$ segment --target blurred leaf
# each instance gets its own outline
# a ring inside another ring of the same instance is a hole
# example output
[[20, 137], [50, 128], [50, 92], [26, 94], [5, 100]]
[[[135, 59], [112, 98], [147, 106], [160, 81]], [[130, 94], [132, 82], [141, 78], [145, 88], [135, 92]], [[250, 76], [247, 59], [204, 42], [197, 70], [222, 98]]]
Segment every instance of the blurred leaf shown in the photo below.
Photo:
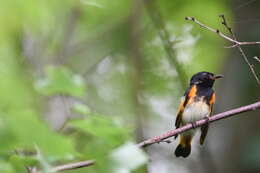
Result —
[[92, 1], [90, 0], [82, 0], [81, 3], [82, 1], [85, 5], [92, 6], [100, 8], [104, 8], [104, 6], [97, 2], [93, 0]]
[[148, 162], [148, 156], [135, 144], [131, 142], [127, 142], [127, 143], [112, 151], [112, 152], [110, 155], [115, 167], [114, 173], [129, 173], [134, 170]]
[[25, 170], [25, 166], [36, 166], [34, 165], [38, 164], [38, 160], [34, 157], [29, 157], [16, 155], [12, 155], [9, 160], [9, 161], [13, 166], [17, 172], [24, 172]]
[[37, 153], [36, 157], [39, 162], [41, 169], [43, 172], [44, 173], [50, 173], [51, 167], [51, 166], [43, 155], [38, 146], [36, 144], [35, 146]]
[[3, 173], [17, 173], [13, 167], [12, 167], [11, 163], [7, 162], [4, 162], [0, 160], [0, 172]]
[[75, 120], [70, 122], [70, 125], [83, 131], [87, 133], [100, 138], [113, 146], [116, 146], [124, 142], [127, 138], [129, 134], [129, 131], [124, 127], [118, 123], [117, 123], [111, 118], [99, 115], [92, 115], [85, 119], [81, 120]]
[[[11, 132], [15, 132], [11, 140], [15, 141], [8, 147], [13, 148], [26, 148], [34, 151], [34, 144], [38, 145], [41, 150], [47, 155], [48, 160], [54, 161], [58, 159], [71, 159], [71, 158], [75, 152], [73, 143], [72, 139], [66, 138], [66, 137], [52, 131], [44, 122], [39, 120], [39, 115], [35, 112], [31, 110], [14, 110], [9, 112], [12, 116], [6, 117], [8, 124], [8, 128]], [[2, 151], [2, 148], [0, 148], [0, 151]]]
[[35, 85], [37, 90], [41, 93], [47, 95], [62, 94], [66, 94], [71, 95], [76, 97], [80, 97], [84, 96], [86, 90], [85, 83], [83, 79], [80, 75], [74, 74], [67, 68], [62, 66], [56, 67], [52, 66], [48, 66], [46, 69], [47, 77], [44, 79], [37, 81], [36, 85]]
[[78, 104], [74, 104], [72, 108], [73, 111], [82, 115], [89, 115], [91, 112], [90, 108], [86, 105], [85, 104], [81, 104], [77, 103]]

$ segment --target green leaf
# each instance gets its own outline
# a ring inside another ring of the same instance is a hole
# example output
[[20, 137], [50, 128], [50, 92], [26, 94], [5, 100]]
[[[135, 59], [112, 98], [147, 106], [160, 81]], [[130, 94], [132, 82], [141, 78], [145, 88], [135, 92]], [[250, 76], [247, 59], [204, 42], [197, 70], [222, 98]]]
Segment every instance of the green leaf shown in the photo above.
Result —
[[84, 96], [85, 92], [86, 92], [86, 88], [84, 80], [81, 76], [77, 74], [73, 74], [68, 68], [62, 66], [56, 67], [52, 66], [48, 66], [46, 69], [47, 77], [43, 79], [37, 81], [35, 85], [36, 89], [41, 93], [45, 95], [63, 94], [72, 95], [70, 96], [80, 97]]
[[109, 143], [113, 146], [116, 146], [121, 144], [127, 139], [129, 134], [129, 130], [128, 130], [120, 124], [115, 122], [112, 118], [99, 115], [92, 115], [94, 116], [89, 116], [88, 118], [81, 120], [75, 120], [70, 122], [70, 125], [82, 131], [97, 137]]
[[16, 171], [21, 172], [25, 170], [25, 166], [36, 166], [34, 165], [38, 164], [38, 160], [34, 157], [14, 155], [12, 155], [9, 160], [9, 161], [13, 166], [16, 170]]
[[[50, 130], [48, 126], [42, 121], [38, 118], [39, 116], [37, 113], [31, 110], [14, 110], [9, 112], [11, 116], [6, 117], [7, 122], [9, 126], [7, 130], [9, 130], [14, 133], [12, 138], [14, 141], [10, 147], [10, 148], [25, 148], [33, 151], [35, 147], [34, 148], [35, 143], [47, 157], [49, 161], [54, 161], [58, 159], [71, 159], [73, 154], [75, 154], [74, 145], [72, 140]], [[0, 148], [0, 151], [2, 151], [2, 148]]]
[[78, 104], [74, 104], [72, 108], [72, 110], [76, 113], [78, 113], [82, 115], [89, 115], [91, 112], [90, 108], [86, 105], [85, 104], [81, 104], [77, 103]]
[[[3, 173], [17, 173], [17, 171], [13, 168], [12, 164], [8, 162], [4, 162], [0, 160], [0, 172]], [[18, 172], [21, 173], [23, 172]]]

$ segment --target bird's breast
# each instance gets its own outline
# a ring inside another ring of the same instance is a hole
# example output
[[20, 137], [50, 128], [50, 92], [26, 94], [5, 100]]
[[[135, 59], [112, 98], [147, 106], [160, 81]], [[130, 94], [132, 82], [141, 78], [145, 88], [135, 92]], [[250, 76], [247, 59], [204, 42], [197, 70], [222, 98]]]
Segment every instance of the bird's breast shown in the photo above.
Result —
[[210, 108], [208, 104], [204, 101], [200, 100], [201, 101], [194, 101], [189, 104], [187, 104], [183, 112], [182, 118], [183, 120], [183, 124], [188, 124], [186, 123], [194, 122], [198, 120], [202, 119], [208, 116], [209, 116], [210, 112]]

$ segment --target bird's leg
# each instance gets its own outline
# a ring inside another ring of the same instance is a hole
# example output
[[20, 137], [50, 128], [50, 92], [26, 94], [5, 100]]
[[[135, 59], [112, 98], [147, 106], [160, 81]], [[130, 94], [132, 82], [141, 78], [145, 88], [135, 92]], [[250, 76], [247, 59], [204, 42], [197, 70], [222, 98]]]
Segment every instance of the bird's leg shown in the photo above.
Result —
[[179, 136], [177, 135], [175, 135], [174, 138], [175, 139]]
[[[193, 129], [197, 128], [197, 126], [196, 122], [191, 122], [192, 126]], [[203, 119], [207, 122], [204, 124], [209, 124], [209, 117], [204, 117]]]
[[207, 116], [203, 118], [206, 122], [206, 124], [209, 124], [209, 116], [208, 118]]
[[193, 130], [194, 129], [198, 126], [197, 125], [196, 122], [191, 122]]
[[[175, 139], [179, 136], [178, 135], [179, 134], [174, 135], [174, 139]], [[177, 130], [177, 127], [176, 128]]]

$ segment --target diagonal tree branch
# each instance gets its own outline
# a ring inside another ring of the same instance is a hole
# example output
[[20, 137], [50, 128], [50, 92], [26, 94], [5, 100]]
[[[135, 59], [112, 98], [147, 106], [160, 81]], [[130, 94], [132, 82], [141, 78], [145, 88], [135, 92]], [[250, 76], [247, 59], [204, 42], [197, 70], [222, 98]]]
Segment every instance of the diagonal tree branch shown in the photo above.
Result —
[[[71, 163], [66, 164], [57, 166], [52, 168], [51, 169], [49, 172], [52, 173], [64, 171], [67, 171], [80, 168], [87, 167], [91, 166], [95, 164], [95, 160], [88, 160], [84, 161]], [[42, 171], [37, 170], [37, 168], [35, 167], [26, 167], [28, 173], [42, 173]]]
[[51, 172], [58, 172], [67, 170], [71, 170], [81, 168], [90, 166], [95, 164], [95, 161], [93, 160], [86, 160], [88, 161], [83, 161], [79, 162], [71, 163], [63, 165], [57, 166], [51, 169]]
[[[255, 110], [259, 108], [260, 108], [260, 101], [256, 102], [256, 103], [234, 109], [221, 113], [211, 116], [208, 120], [204, 119], [199, 120], [193, 123], [197, 127], [199, 127], [207, 123], [208, 123], [220, 120], [221, 119], [227, 118], [241, 113]], [[163, 134], [149, 139], [144, 141], [137, 144], [138, 147], [144, 147], [157, 143], [164, 142], [166, 138], [167, 139], [174, 136], [189, 130], [193, 128], [193, 125], [190, 123], [186, 125], [181, 127], [174, 130], [169, 131]]]
[[260, 81], [254, 69], [252, 64], [249, 61], [242, 48], [240, 47], [243, 45], [253, 45], [260, 44], [260, 42], [243, 42], [237, 41], [236, 37], [233, 32], [231, 27], [229, 27], [227, 23], [224, 15], [222, 13], [220, 16], [222, 19], [222, 23], [228, 30], [231, 34], [233, 38], [231, 38], [227, 36], [217, 29], [214, 29], [202, 23], [193, 17], [185, 17], [185, 21], [186, 20], [192, 21], [196, 23], [200, 26], [217, 34], [221, 37], [233, 43], [233, 45], [225, 48], [231, 48], [238, 47], [239, 51], [242, 55], [245, 61], [249, 67], [250, 70], [258, 84], [260, 87]]

